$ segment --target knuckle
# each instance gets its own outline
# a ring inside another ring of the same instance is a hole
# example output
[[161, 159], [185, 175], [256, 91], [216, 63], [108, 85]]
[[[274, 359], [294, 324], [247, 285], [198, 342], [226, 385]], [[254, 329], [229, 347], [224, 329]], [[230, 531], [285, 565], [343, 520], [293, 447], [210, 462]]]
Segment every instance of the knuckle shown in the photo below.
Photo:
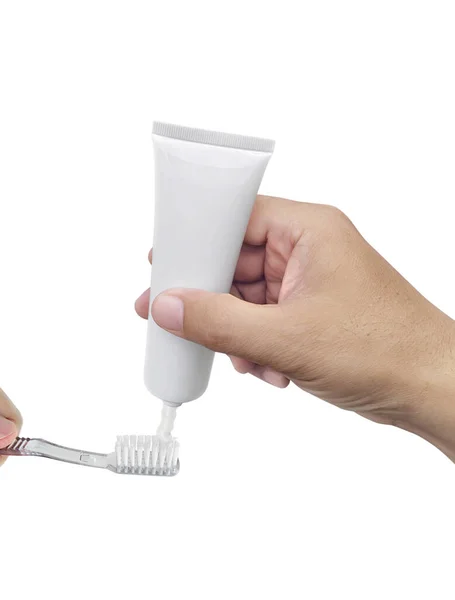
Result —
[[326, 208], [327, 216], [327, 220], [332, 226], [336, 226], [341, 227], [351, 223], [349, 219], [345, 213], [340, 209], [336, 206], [328, 205]]
[[318, 221], [318, 226], [315, 232], [315, 236], [320, 241], [337, 241], [339, 244], [351, 239], [356, 230], [354, 226], [346, 214], [336, 206], [324, 205], [321, 209]]

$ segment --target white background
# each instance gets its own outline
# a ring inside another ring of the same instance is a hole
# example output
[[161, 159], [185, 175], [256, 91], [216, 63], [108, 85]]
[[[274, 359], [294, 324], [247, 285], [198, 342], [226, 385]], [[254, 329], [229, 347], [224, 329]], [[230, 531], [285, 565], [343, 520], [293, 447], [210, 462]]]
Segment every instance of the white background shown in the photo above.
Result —
[[[145, 325], [133, 312], [134, 298], [147, 287], [153, 219], [153, 164], [151, 132], [153, 119], [275, 138], [278, 143], [261, 188], [264, 193], [337, 205], [348, 214], [366, 238], [431, 300], [454, 316], [453, 253], [453, 202], [455, 194], [455, 15], [453, 1], [372, 1], [230, 2], [25, 1], [2, 1], [0, 7], [0, 383], [24, 413], [24, 434], [99, 451], [111, 451], [117, 433], [153, 433], [161, 404], [146, 392], [142, 383]], [[0, 472], [0, 598], [93, 599], [97, 598], [298, 599], [452, 599], [455, 486], [453, 465], [434, 448], [409, 434], [366, 421], [309, 397], [295, 388], [276, 390], [253, 378], [234, 373], [226, 357], [218, 357], [207, 395], [180, 410], [176, 429], [182, 445], [182, 473], [175, 479], [130, 478], [38, 459], [11, 459]]]

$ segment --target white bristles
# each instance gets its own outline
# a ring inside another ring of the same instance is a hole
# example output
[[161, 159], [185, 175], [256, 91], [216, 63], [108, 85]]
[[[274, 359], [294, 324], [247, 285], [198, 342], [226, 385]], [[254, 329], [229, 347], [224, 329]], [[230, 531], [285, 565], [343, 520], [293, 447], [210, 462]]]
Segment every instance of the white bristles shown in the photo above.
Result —
[[116, 462], [117, 465], [122, 463], [122, 449], [121, 436], [118, 436], [115, 448]]
[[173, 457], [172, 458], [173, 464], [178, 464], [179, 456], [179, 452], [180, 446], [178, 442], [174, 445]]
[[137, 459], [139, 469], [144, 467], [144, 463], [145, 441], [145, 436], [139, 436], [138, 438], [137, 451]]
[[116, 469], [118, 473], [126, 473], [152, 475], [175, 475], [179, 469], [178, 457], [179, 444], [177, 440], [171, 437], [165, 439], [159, 436], [121, 436], [117, 437], [117, 441], [115, 449]]
[[149, 469], [151, 456], [151, 436], [145, 436], [144, 447], [144, 467], [146, 471]]
[[158, 465], [160, 469], [163, 469], [166, 462], [167, 449], [167, 445], [165, 446], [164, 447], [161, 440], [159, 440], [159, 446], [158, 461]]
[[167, 464], [173, 464], [174, 446], [174, 444], [169, 444], [167, 449], [166, 456], [166, 460]]
[[153, 468], [157, 465], [159, 452], [159, 439], [157, 436], [153, 436], [152, 439], [151, 463], [151, 468]]
[[122, 443], [122, 461], [126, 468], [127, 467], [129, 463], [129, 453], [128, 436], [123, 436]]

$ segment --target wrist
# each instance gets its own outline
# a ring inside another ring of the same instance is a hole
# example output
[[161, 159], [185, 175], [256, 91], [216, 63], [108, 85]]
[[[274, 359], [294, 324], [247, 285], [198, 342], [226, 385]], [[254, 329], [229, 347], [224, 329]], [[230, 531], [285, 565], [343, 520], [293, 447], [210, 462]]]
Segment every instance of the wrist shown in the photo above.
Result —
[[429, 353], [433, 359], [430, 364], [417, 363], [412, 370], [404, 391], [404, 396], [407, 400], [408, 409], [403, 417], [396, 420], [394, 424], [423, 438], [434, 445], [455, 462], [455, 322], [449, 319], [448, 326], [437, 340], [438, 344], [438, 352]]

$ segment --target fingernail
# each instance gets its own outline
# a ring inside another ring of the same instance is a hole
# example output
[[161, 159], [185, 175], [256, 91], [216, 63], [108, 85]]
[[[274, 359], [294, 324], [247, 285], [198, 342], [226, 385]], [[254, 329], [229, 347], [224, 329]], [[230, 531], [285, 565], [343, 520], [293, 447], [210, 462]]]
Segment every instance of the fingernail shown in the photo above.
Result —
[[7, 438], [16, 433], [16, 428], [15, 424], [11, 421], [0, 416], [0, 440]]
[[168, 330], [177, 331], [181, 331], [183, 328], [184, 306], [183, 301], [176, 296], [166, 295], [159, 295], [154, 301], [152, 307], [152, 316], [156, 323], [161, 327]]
[[287, 386], [288, 382], [287, 378], [285, 376], [270, 369], [266, 369], [262, 374], [262, 378], [268, 383], [276, 387], [283, 388]]

